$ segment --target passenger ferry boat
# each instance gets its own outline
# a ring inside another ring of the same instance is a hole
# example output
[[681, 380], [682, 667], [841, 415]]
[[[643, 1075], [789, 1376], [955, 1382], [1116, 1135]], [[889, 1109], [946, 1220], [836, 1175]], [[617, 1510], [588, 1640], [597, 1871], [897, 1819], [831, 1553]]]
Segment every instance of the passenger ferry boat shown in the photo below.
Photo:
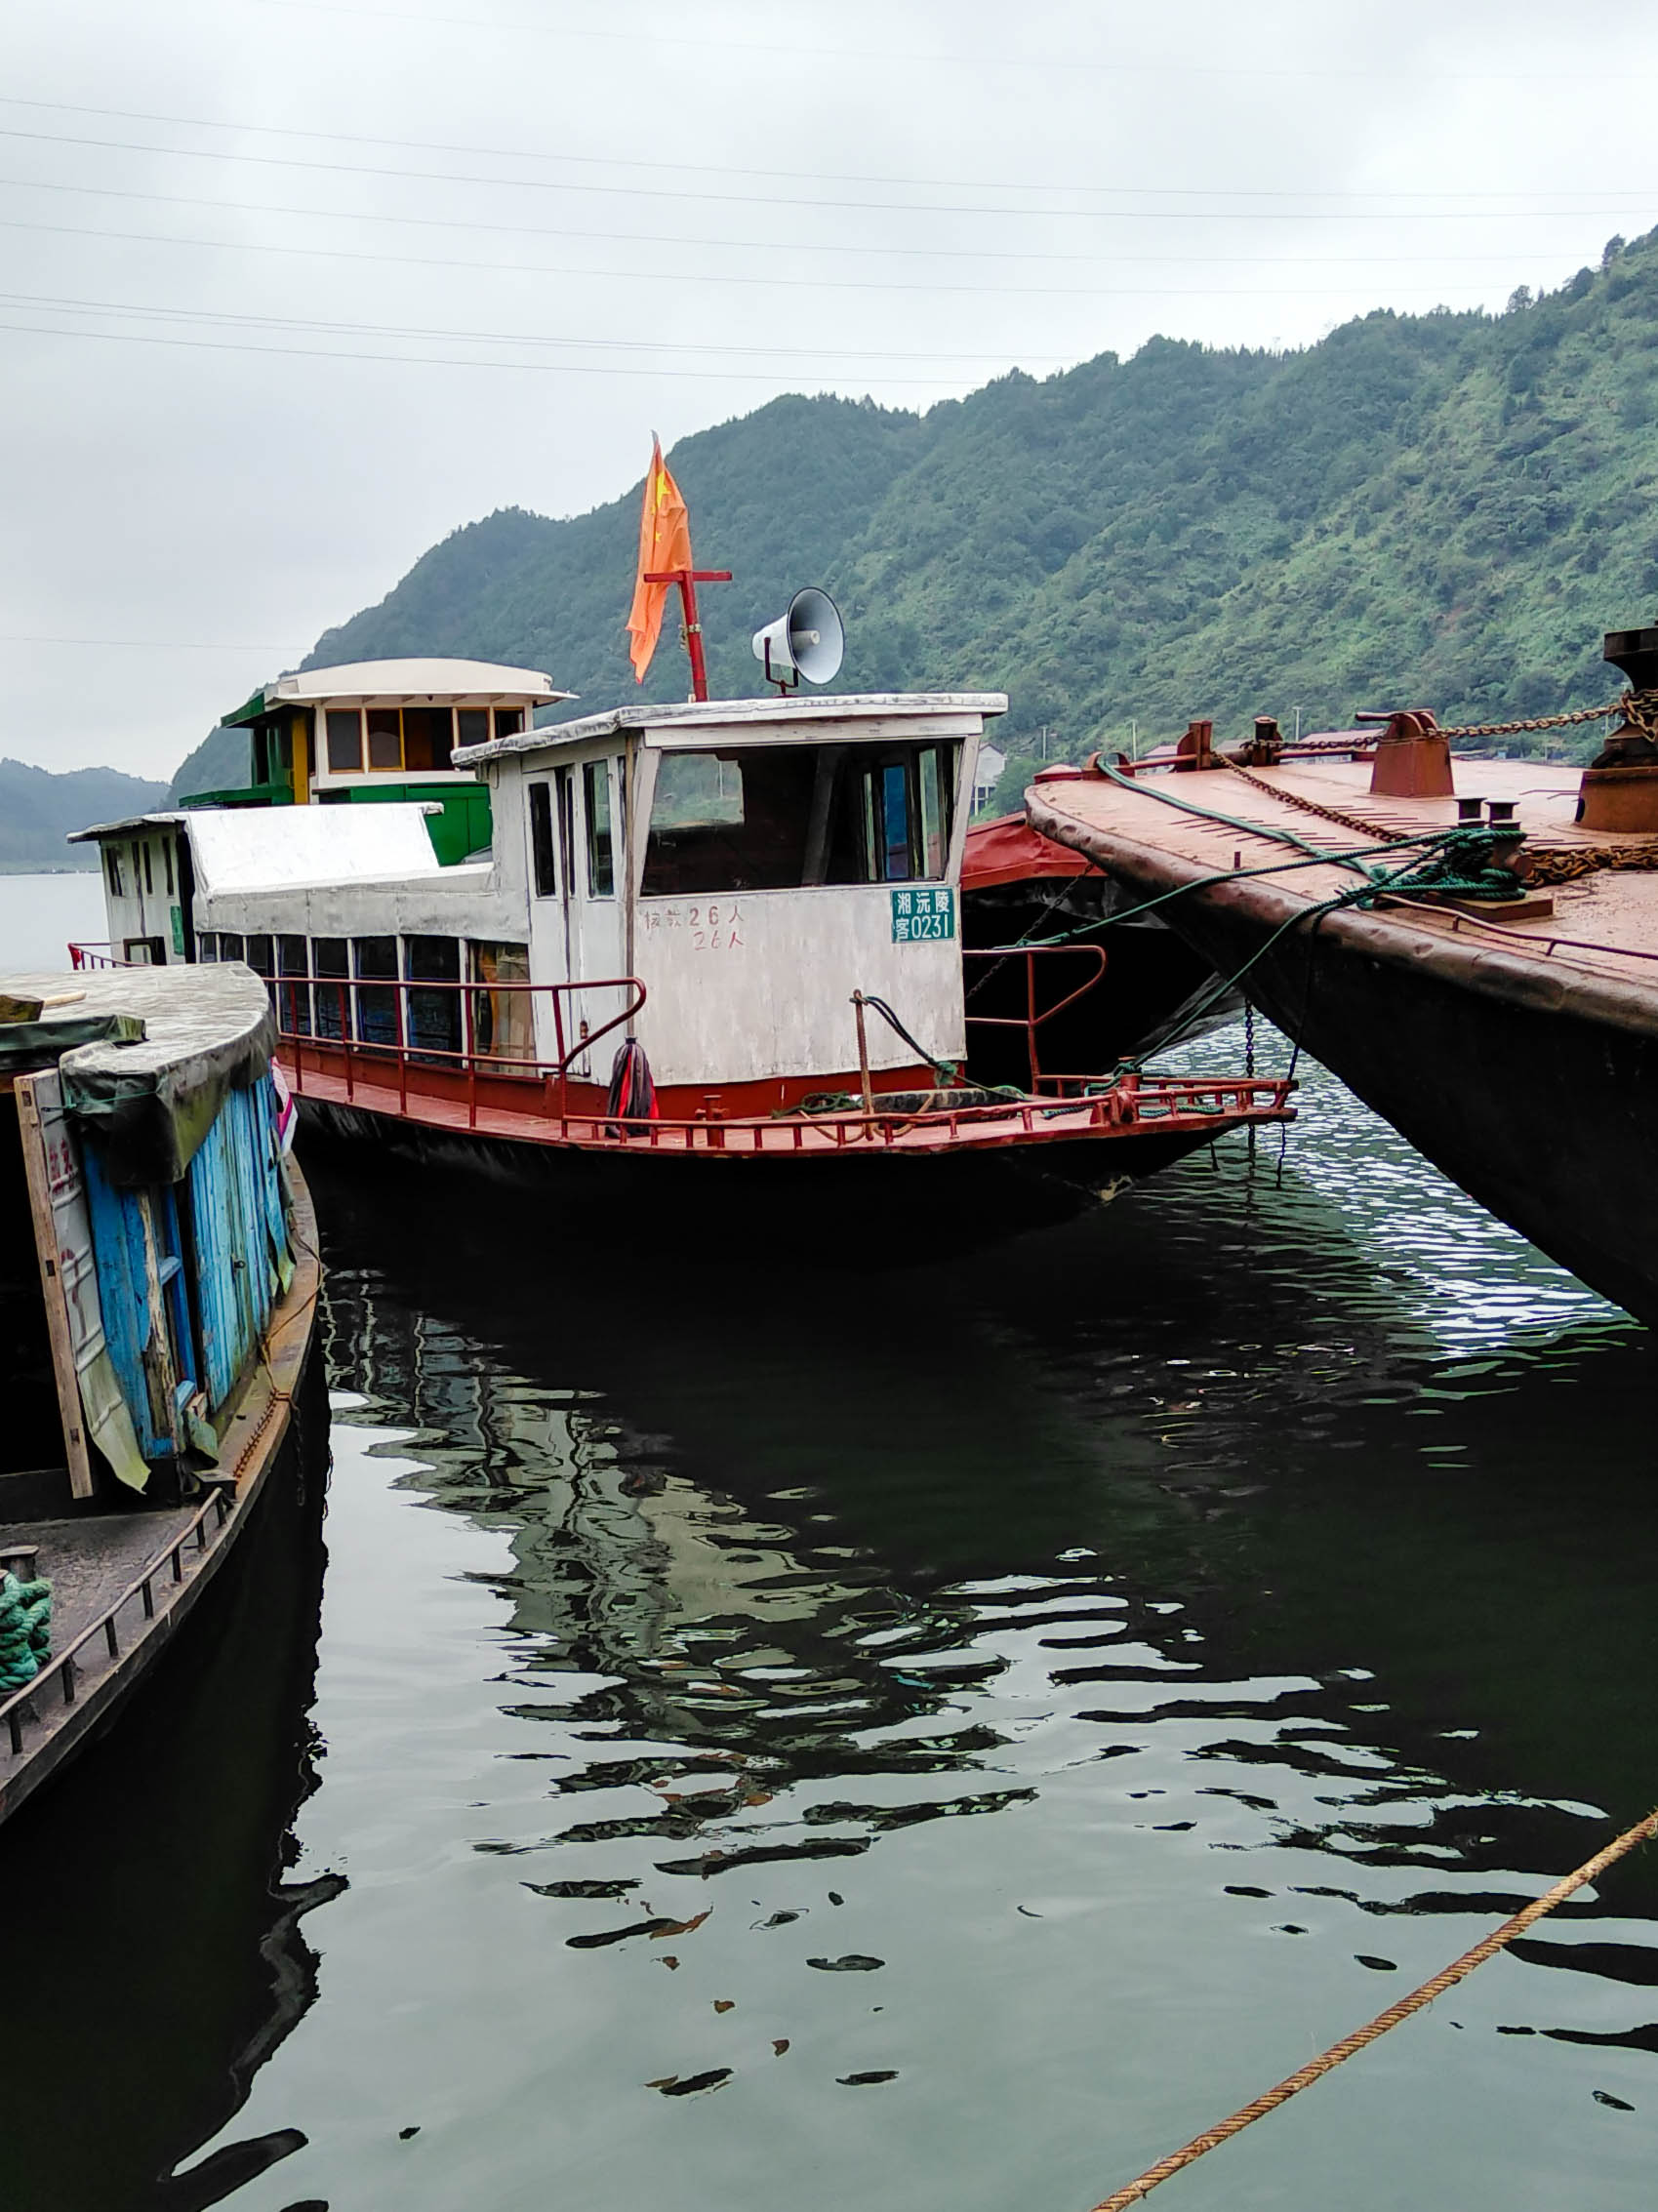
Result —
[[[244, 961], [267, 982], [283, 1063], [303, 1118], [401, 1148], [524, 1173], [604, 1156], [653, 1170], [693, 1159], [840, 1170], [869, 1159], [1032, 1161], [1091, 1189], [1150, 1171], [1236, 1127], [1289, 1116], [1282, 1081], [1056, 1072], [1040, 1063], [1041, 1006], [991, 1018], [1025, 1045], [1029, 1076], [1017, 1090], [991, 1090], [963, 1078], [973, 1026], [957, 917], [973, 766], [986, 720], [1006, 708], [1001, 694], [875, 694], [637, 704], [537, 728], [533, 708], [564, 698], [542, 672], [453, 661], [389, 661], [281, 676], [232, 717], [253, 733], [254, 787], [78, 833], [101, 847], [111, 941], [83, 959]], [[968, 948], [965, 965], [1023, 959], [1023, 948]]]

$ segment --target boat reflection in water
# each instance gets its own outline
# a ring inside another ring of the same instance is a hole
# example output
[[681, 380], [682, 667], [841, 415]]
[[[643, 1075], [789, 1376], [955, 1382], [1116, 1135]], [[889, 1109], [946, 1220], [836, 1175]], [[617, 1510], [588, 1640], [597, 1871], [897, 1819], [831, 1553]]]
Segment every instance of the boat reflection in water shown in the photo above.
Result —
[[[1129, 1203], [997, 1252], [993, 1267], [740, 1277], [699, 1256], [560, 1244], [556, 1215], [479, 1197], [434, 1248], [397, 1180], [319, 1181], [336, 1238], [331, 1312], [357, 1483], [384, 1464], [379, 1571], [421, 1615], [351, 1647], [362, 1718], [342, 1713], [308, 1848], [378, 1868], [374, 1917], [353, 1893], [331, 1922], [362, 1929], [260, 2103], [303, 2127], [347, 2065], [370, 2115], [294, 2160], [294, 2193], [442, 2212], [462, 2191], [516, 2208], [555, 2171], [569, 2202], [746, 2202], [759, 2143], [804, 2207], [901, 2205], [947, 2177], [963, 2204], [1083, 2203], [1408, 1988], [1646, 1805], [1654, 1531], [1641, 1457], [1653, 1381], [1637, 1333], [1396, 1153], [1314, 1071], [1312, 1180], [1186, 1169]], [[1556, 1922], [1355, 2079], [1260, 2143], [1257, 2179], [1370, 2212], [1444, 2170], [1446, 2201], [1541, 2205], [1592, 2168], [1617, 2212], [1645, 2202], [1633, 2169], [1651, 2060], [1653, 1870], [1642, 1863]]]
[[[0, 2079], [0, 2140], [8, 2146], [2, 2197], [12, 2212], [206, 2212], [304, 2144], [303, 2131], [281, 2127], [237, 2139], [234, 2123], [256, 2074], [303, 2016], [316, 1993], [316, 1964], [303, 1917], [345, 1886], [335, 1873], [291, 1881], [293, 1817], [316, 1784], [307, 1715], [314, 1680], [324, 1551], [320, 1530], [328, 1462], [328, 1407], [318, 1363], [312, 1363], [282, 1460], [232, 1557], [192, 1617], [189, 1633], [163, 1659], [109, 1730], [0, 1832], [0, 1885], [13, 1932], [14, 2006]], [[204, 2162], [189, 2164], [199, 2147], [228, 2128], [230, 2139]]]
[[[314, 1719], [328, 1756], [297, 1822], [296, 1874], [352, 1881], [304, 1930], [323, 1957], [315, 1982], [264, 1876], [305, 1771], [296, 1750], [242, 1845], [239, 1917], [214, 1935], [196, 1805], [163, 1808], [156, 1946], [194, 1911], [234, 1967], [200, 1965], [220, 2034], [160, 2007], [140, 2060], [109, 2026], [97, 2071], [58, 2090], [32, 2042], [8, 2095], [115, 2138], [122, 2185], [39, 2195], [61, 2212], [178, 2212], [129, 2175], [291, 2152], [228, 2198], [240, 2212], [441, 2212], [670, 2203], [691, 2212], [754, 2203], [757, 2171], [781, 2177], [795, 2212], [1084, 2205], [1399, 1994], [1642, 1810], [1650, 1790], [1658, 1533], [1646, 1466], [1655, 1386], [1641, 1335], [1417, 1167], [1314, 1069], [1281, 1189], [1267, 1155], [1183, 1169], [1085, 1220], [998, 1247], [992, 1264], [744, 1267], [743, 1256], [573, 1238], [556, 1209], [470, 1186], [432, 1234], [434, 1185], [368, 1166], [310, 1168], [332, 1265], [323, 1334], [336, 1399], [326, 1634]], [[1655, 1878], [1641, 1859], [1331, 2083], [1189, 2177], [1199, 2202], [1645, 2210], [1651, 2199]], [[105, 1954], [51, 2000], [83, 2021], [118, 2011], [134, 1968], [103, 1909]], [[279, 2003], [259, 1943], [287, 1960]]]

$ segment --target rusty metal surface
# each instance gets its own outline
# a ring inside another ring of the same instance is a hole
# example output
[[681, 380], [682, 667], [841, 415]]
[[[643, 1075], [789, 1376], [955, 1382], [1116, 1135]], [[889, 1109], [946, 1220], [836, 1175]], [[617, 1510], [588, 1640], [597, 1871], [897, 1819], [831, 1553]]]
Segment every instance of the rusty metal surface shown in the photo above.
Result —
[[[1573, 824], [1580, 772], [1575, 767], [1523, 761], [1460, 760], [1455, 766], [1458, 793], [1515, 802], [1518, 825], [1547, 853], [1614, 863], [1555, 885], [1555, 913], [1502, 923], [1395, 900], [1376, 909], [1335, 912], [1319, 923], [1320, 934], [1361, 945], [1378, 957], [1429, 965], [1487, 994], [1578, 1007], [1627, 1027], [1658, 1029], [1658, 873], [1646, 865], [1651, 839], [1587, 832]], [[1285, 864], [1285, 871], [1227, 884], [1200, 895], [1287, 921], [1353, 886], [1354, 872], [1335, 865], [1287, 866], [1306, 858], [1281, 842], [1285, 833], [1332, 852], [1457, 824], [1457, 797], [1376, 799], [1368, 793], [1369, 767], [1361, 762], [1302, 760], [1272, 768], [1174, 780], [1147, 778], [1137, 789], [1093, 777], [1031, 791], [1027, 804], [1033, 826], [1137, 885], [1164, 889], [1221, 873]], [[1158, 783], [1230, 818], [1223, 824], [1185, 814], [1154, 796]], [[1614, 865], [1625, 857], [1643, 864], [1631, 870]]]
[[[1658, 875], [1598, 874], [1558, 894], [1567, 913], [1548, 922], [1494, 926], [1465, 913], [1394, 902], [1383, 909], [1323, 910], [1319, 903], [1354, 877], [1322, 864], [1282, 874], [1287, 850], [1247, 827], [1206, 823], [1100, 780], [1065, 788], [1063, 820], [1046, 792], [1030, 794], [1036, 826], [1090, 853], [1141, 898], [1193, 886], [1161, 910], [1223, 977], [1248, 970], [1248, 990], [1268, 1015], [1476, 1200], [1599, 1292], [1658, 1327], [1658, 1240], [1649, 1193], [1658, 1184], [1658, 1130], [1649, 1104], [1658, 1093]], [[1266, 865], [1266, 875], [1233, 879], [1234, 853], [1239, 865]], [[1284, 808], [1281, 818], [1311, 831], [1306, 818]], [[1248, 804], [1266, 814], [1271, 803], [1250, 792]]]

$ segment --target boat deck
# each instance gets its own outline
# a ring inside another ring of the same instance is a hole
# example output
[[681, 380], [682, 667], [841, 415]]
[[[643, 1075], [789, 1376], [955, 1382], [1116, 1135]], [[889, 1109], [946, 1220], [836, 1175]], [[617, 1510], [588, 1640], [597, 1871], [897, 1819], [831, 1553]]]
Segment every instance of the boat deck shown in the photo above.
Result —
[[1206, 1140], [1241, 1125], [1290, 1117], [1286, 1085], [1273, 1078], [1127, 1078], [1089, 1096], [1030, 1099], [929, 1112], [884, 1110], [877, 1092], [874, 1111], [627, 1123], [559, 1110], [547, 1086], [527, 1081], [521, 1107], [422, 1088], [419, 1069], [399, 1066], [397, 1055], [309, 1046], [283, 1062], [295, 1095], [303, 1102], [381, 1115], [432, 1131], [641, 1159], [685, 1158], [829, 1160], [872, 1152], [917, 1157], [1129, 1138], [1191, 1129]]
[[[59, 1651], [98, 1622], [145, 1571], [166, 1566], [169, 1553], [187, 1532], [195, 1508], [182, 1506], [125, 1513], [0, 1524], [0, 1552], [27, 1544], [38, 1548], [36, 1571], [53, 1585], [53, 1648]], [[84, 1673], [91, 1674], [96, 1654], [89, 1652]]]
[[[1310, 908], [1354, 886], [1355, 871], [1338, 864], [1307, 865], [1307, 854], [1284, 843], [1289, 837], [1320, 851], [1349, 852], [1457, 825], [1457, 798], [1372, 797], [1368, 760], [1301, 757], [1271, 768], [1143, 774], [1128, 784], [1094, 775], [1038, 786], [1031, 794], [1031, 820], [1038, 829], [1096, 857], [1131, 861], [1136, 853], [1210, 874], [1254, 870], [1251, 881], [1272, 885], [1286, 903]], [[1473, 937], [1525, 958], [1626, 982], [1658, 985], [1658, 855], [1651, 836], [1582, 830], [1575, 822], [1580, 770], [1567, 764], [1464, 759], [1454, 762], [1456, 794], [1515, 802], [1516, 823], [1532, 848], [1551, 856], [1597, 858], [1593, 871], [1549, 886], [1553, 914], [1483, 916], [1473, 903], [1454, 906], [1390, 896], [1380, 904], [1391, 921], [1434, 937]], [[1368, 853], [1368, 865], [1389, 865], [1386, 853]]]

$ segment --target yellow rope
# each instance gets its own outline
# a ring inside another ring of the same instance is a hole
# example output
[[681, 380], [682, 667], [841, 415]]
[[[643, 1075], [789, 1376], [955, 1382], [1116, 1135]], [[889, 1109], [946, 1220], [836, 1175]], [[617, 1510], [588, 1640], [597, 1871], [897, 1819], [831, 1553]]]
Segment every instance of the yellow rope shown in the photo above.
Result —
[[1232, 2115], [1157, 2162], [1136, 2180], [1094, 2206], [1093, 2212], [1126, 2212], [1153, 2188], [1277, 2107], [1452, 1987], [1635, 1847], [1658, 1835], [1658, 1810], [1654, 1811], [1425, 1983]]

